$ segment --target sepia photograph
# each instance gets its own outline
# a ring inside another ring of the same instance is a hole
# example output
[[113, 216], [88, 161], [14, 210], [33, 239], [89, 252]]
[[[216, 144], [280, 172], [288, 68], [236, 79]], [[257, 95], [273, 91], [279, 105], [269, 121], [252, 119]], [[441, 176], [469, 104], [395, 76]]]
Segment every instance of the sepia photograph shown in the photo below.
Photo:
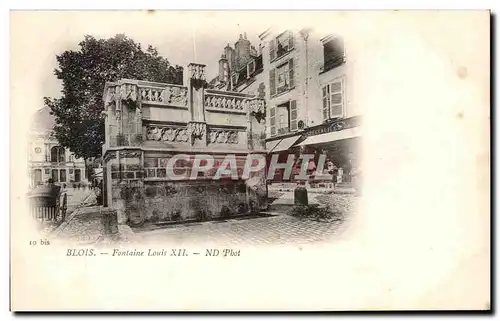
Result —
[[490, 310], [490, 77], [490, 12], [482, 11], [190, 11], [145, 10], [139, 11], [10, 11], [11, 72], [11, 210], [10, 215], [11, 311], [298, 311]]

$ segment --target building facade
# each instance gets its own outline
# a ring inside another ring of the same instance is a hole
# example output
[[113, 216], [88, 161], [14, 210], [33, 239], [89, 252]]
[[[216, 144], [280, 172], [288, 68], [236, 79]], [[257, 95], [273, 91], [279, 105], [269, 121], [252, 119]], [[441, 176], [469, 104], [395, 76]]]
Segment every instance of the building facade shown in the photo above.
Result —
[[[307, 28], [299, 30], [275, 30], [271, 28], [259, 35], [260, 42], [256, 55], [249, 54], [241, 58], [237, 54], [253, 50], [233, 50], [227, 45], [220, 61], [219, 75], [213, 82], [234, 91], [258, 94], [266, 100], [266, 117], [261, 124], [268, 154], [283, 154], [283, 163], [289, 153], [303, 153], [326, 154], [335, 182], [351, 181], [351, 174], [359, 168], [359, 146], [361, 110], [356, 101], [356, 86], [353, 74], [353, 61], [355, 61], [355, 52], [350, 52], [340, 35], [330, 34], [323, 34]], [[246, 40], [246, 36], [241, 37], [235, 44], [235, 48], [255, 48]], [[233, 67], [235, 60], [244, 63]], [[252, 74], [254, 63], [258, 72]]]
[[[222, 51], [221, 57], [218, 62], [218, 75], [209, 82], [208, 87], [212, 89], [223, 90], [231, 92], [236, 92], [254, 96], [260, 99], [266, 99], [266, 80], [264, 77], [264, 71], [262, 50], [262, 46], [259, 45], [258, 49], [248, 40], [246, 34], [240, 34], [238, 40], [234, 43], [234, 48], [228, 43]], [[265, 112], [253, 116], [250, 122], [252, 142], [259, 144], [259, 148], [265, 148], [266, 129]]]
[[81, 158], [76, 158], [73, 153], [66, 148], [62, 147], [52, 135], [52, 129], [55, 122], [48, 107], [44, 107], [36, 112], [32, 124], [30, 128], [28, 144], [28, 168], [32, 187], [46, 183], [50, 178], [57, 184], [66, 184], [68, 185], [87, 182], [85, 168], [85, 161]]

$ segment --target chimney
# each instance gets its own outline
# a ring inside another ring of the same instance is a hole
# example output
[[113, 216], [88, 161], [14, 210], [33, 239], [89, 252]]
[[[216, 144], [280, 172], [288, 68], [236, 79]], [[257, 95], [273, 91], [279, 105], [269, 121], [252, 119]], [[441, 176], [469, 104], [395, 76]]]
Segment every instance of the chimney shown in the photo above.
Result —
[[226, 82], [228, 77], [228, 75], [224, 73], [228, 68], [228, 61], [225, 54], [222, 54], [220, 59], [219, 60], [219, 69], [218, 80], [221, 82]]
[[246, 38], [246, 32], [245, 35], [245, 40], [242, 35], [243, 34], [240, 34], [240, 38], [238, 40], [235, 44], [235, 50], [236, 60], [235, 58], [236, 65], [236, 69], [238, 70], [248, 63], [248, 62], [250, 58], [251, 48], [250, 40], [249, 42]]

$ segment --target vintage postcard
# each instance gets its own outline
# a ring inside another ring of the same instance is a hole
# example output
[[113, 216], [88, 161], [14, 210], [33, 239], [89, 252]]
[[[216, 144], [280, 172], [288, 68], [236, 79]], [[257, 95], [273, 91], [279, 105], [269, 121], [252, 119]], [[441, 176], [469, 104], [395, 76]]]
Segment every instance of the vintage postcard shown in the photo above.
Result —
[[11, 311], [361, 311], [414, 310], [490, 310], [490, 11], [143, 11], [12, 11], [10, 15], [11, 207], [10, 217]]

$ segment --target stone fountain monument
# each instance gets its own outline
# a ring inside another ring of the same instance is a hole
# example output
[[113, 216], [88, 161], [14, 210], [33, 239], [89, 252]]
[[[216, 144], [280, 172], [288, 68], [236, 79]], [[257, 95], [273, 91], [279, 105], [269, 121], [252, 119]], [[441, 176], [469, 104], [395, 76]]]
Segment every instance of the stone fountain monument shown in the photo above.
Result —
[[[266, 126], [259, 120], [265, 113], [264, 100], [246, 94], [206, 89], [205, 65], [190, 63], [184, 77], [184, 86], [162, 83], [123, 79], [117, 82], [106, 83], [103, 98], [105, 106], [105, 143], [103, 147], [104, 181], [104, 206], [117, 210], [119, 223], [140, 226], [145, 223], [160, 224], [172, 222], [203, 221], [242, 215], [267, 208], [267, 191], [265, 179], [265, 168], [252, 174], [249, 180], [242, 176], [242, 165], [250, 154], [265, 154], [264, 134]], [[234, 155], [238, 164], [238, 179], [213, 179], [218, 166], [228, 154]], [[214, 160], [214, 168], [193, 179], [190, 174], [196, 155], [210, 155]], [[166, 165], [171, 158], [181, 156], [172, 170]], [[186, 179], [174, 179], [169, 172], [184, 173]]]

